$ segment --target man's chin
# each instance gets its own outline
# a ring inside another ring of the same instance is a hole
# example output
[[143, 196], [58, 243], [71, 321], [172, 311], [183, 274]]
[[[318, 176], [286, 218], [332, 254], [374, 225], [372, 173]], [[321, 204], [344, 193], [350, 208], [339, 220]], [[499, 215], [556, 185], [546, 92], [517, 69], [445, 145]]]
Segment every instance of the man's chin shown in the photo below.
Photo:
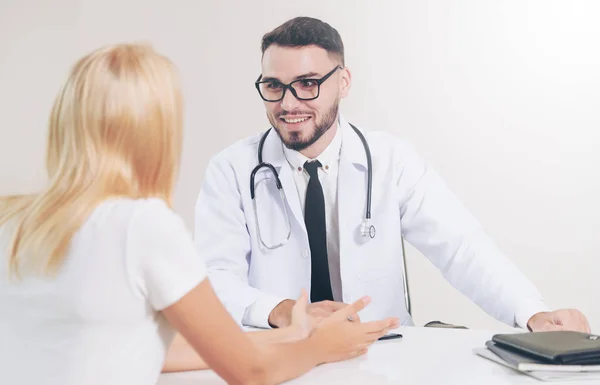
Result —
[[307, 147], [308, 143], [307, 144], [308, 140], [299, 132], [294, 131], [290, 132], [284, 128], [276, 127], [276, 131], [285, 146], [290, 149], [295, 150], [301, 150]]
[[306, 149], [309, 145], [310, 144], [305, 141], [297, 140], [292, 140], [286, 139], [288, 140], [283, 140], [283, 143], [287, 148], [292, 150], [299, 151]]

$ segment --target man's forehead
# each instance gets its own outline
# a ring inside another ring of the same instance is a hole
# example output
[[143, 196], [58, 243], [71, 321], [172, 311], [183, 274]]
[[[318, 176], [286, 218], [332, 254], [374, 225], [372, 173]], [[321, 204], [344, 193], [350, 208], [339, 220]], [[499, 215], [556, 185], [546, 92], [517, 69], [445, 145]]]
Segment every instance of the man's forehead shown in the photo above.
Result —
[[327, 51], [319, 47], [314, 46], [298, 47], [284, 47], [272, 45], [265, 52], [262, 59], [262, 73], [263, 77], [276, 78], [284, 81], [292, 79], [296, 77], [311, 73], [323, 75], [329, 71], [334, 64]]

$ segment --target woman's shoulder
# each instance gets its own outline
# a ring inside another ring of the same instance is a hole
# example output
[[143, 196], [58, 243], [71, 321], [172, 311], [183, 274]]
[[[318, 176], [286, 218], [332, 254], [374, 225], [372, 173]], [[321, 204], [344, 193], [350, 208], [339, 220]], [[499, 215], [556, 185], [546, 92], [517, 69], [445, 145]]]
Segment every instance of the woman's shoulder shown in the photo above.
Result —
[[110, 198], [100, 203], [91, 214], [87, 221], [83, 224], [82, 229], [96, 229], [105, 232], [108, 228], [113, 232], [129, 237], [133, 234], [149, 236], [153, 234], [158, 235], [178, 231], [185, 227], [181, 218], [169, 206], [165, 201], [159, 198], [145, 198], [141, 199], [123, 198]]
[[149, 236], [155, 235], [159, 236], [163, 236], [173, 232], [182, 233], [186, 233], [187, 229], [183, 220], [163, 199], [157, 198], [146, 198], [144, 199], [119, 199], [106, 201], [101, 206], [98, 214], [101, 216], [107, 216], [120, 219], [123, 224], [127, 226], [127, 232], [142, 233]]
[[116, 198], [109, 198], [99, 204], [94, 211], [91, 219], [99, 220], [109, 218], [126, 220], [128, 222], [136, 218], [143, 217], [168, 217], [177, 214], [169, 207], [165, 201], [159, 198], [141, 198], [137, 199], [122, 197]]

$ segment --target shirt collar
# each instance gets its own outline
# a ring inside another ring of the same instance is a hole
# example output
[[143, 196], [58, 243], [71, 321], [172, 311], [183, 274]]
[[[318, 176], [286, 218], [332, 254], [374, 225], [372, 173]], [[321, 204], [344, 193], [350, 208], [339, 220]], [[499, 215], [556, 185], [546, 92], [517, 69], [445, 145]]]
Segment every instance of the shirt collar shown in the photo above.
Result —
[[334, 168], [338, 166], [342, 143], [342, 129], [338, 121], [335, 136], [331, 142], [321, 154], [314, 159], [309, 159], [298, 151], [289, 149], [282, 144], [284, 155], [288, 162], [296, 173], [302, 173], [304, 170], [304, 164], [309, 161], [319, 160], [322, 165], [322, 169], [325, 173], [329, 173]]

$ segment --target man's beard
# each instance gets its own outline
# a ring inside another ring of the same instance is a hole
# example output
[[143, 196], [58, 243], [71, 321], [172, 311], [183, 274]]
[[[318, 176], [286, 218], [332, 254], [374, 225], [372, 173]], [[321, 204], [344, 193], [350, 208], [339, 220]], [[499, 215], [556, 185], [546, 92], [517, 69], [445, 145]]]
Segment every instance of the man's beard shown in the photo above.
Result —
[[281, 121], [276, 117], [274, 122], [270, 116], [269, 121], [286, 147], [292, 150], [301, 151], [309, 147], [321, 138], [332, 126], [337, 118], [339, 109], [339, 101], [336, 102], [323, 117], [320, 122], [315, 122], [314, 130], [310, 133], [308, 138], [302, 138], [302, 132], [291, 132], [287, 138], [282, 135], [278, 125]]

